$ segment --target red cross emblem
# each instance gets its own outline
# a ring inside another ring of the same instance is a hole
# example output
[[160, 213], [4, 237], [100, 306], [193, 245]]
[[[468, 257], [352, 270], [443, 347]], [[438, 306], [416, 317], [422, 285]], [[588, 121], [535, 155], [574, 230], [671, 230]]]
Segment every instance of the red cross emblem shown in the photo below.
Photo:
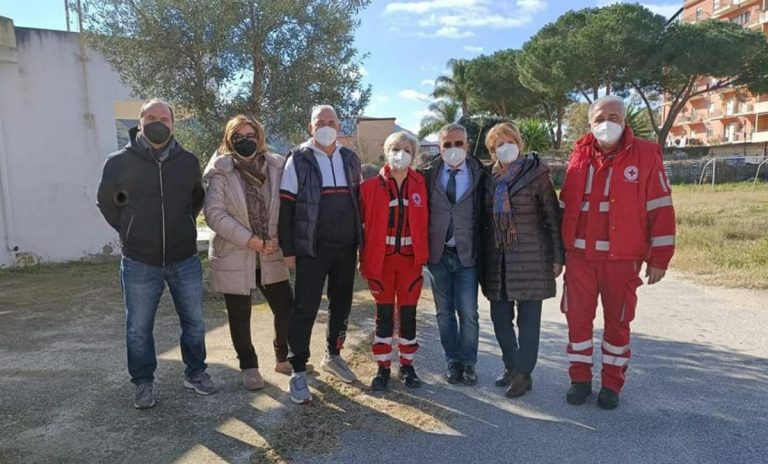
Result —
[[633, 165], [629, 165], [624, 171], [624, 175], [626, 180], [633, 182], [637, 181], [639, 177], [639, 171], [637, 167]]

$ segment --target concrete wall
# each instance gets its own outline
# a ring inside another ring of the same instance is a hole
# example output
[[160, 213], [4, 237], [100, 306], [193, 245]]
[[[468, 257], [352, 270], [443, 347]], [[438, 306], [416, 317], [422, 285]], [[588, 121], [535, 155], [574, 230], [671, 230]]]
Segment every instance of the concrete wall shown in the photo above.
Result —
[[[0, 169], [5, 172], [0, 181], [7, 180], [0, 192], [0, 207], [6, 206], [0, 217], [0, 266], [8, 266], [23, 262], [72, 260], [119, 250], [116, 233], [106, 225], [95, 205], [97, 188], [105, 155], [116, 150], [115, 102], [132, 100], [130, 93], [104, 59], [91, 51], [81, 54], [78, 34], [37, 29], [15, 28], [16, 59], [0, 60]], [[7, 29], [11, 21], [0, 17], [0, 23]]]

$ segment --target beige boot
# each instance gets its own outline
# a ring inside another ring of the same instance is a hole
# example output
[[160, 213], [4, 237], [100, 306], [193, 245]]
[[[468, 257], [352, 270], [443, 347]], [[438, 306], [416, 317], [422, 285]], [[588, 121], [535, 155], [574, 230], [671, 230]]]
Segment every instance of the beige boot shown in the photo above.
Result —
[[264, 381], [258, 369], [259, 368], [242, 369], [241, 376], [244, 388], [251, 391], [256, 390], [262, 389], [264, 386]]

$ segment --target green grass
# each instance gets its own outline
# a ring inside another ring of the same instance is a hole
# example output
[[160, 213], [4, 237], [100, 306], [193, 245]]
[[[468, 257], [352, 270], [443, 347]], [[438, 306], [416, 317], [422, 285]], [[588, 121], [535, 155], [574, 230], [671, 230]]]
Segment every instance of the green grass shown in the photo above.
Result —
[[671, 267], [691, 274], [703, 283], [732, 287], [768, 289], [768, 184], [758, 184], [753, 191], [751, 183], [716, 185], [714, 190], [709, 186], [681, 185], [672, 187], [677, 217], [677, 249]]

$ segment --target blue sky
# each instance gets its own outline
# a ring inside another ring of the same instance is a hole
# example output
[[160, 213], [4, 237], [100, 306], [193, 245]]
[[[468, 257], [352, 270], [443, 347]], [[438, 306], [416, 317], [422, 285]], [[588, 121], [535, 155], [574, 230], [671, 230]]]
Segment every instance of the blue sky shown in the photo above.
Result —
[[[356, 45], [360, 52], [370, 55], [363, 62], [364, 81], [372, 85], [373, 94], [365, 115], [377, 117], [396, 117], [398, 124], [415, 132], [428, 107], [434, 79], [445, 71], [446, 62], [452, 58], [470, 58], [508, 48], [519, 48], [540, 28], [570, 9], [607, 5], [618, 0], [374, 0], [360, 16], [361, 24], [356, 35]], [[0, 15], [10, 17], [19, 26], [66, 30], [64, 0], [0, 0]], [[649, 0], [640, 2], [656, 12], [668, 17], [682, 6], [683, 0]]]

